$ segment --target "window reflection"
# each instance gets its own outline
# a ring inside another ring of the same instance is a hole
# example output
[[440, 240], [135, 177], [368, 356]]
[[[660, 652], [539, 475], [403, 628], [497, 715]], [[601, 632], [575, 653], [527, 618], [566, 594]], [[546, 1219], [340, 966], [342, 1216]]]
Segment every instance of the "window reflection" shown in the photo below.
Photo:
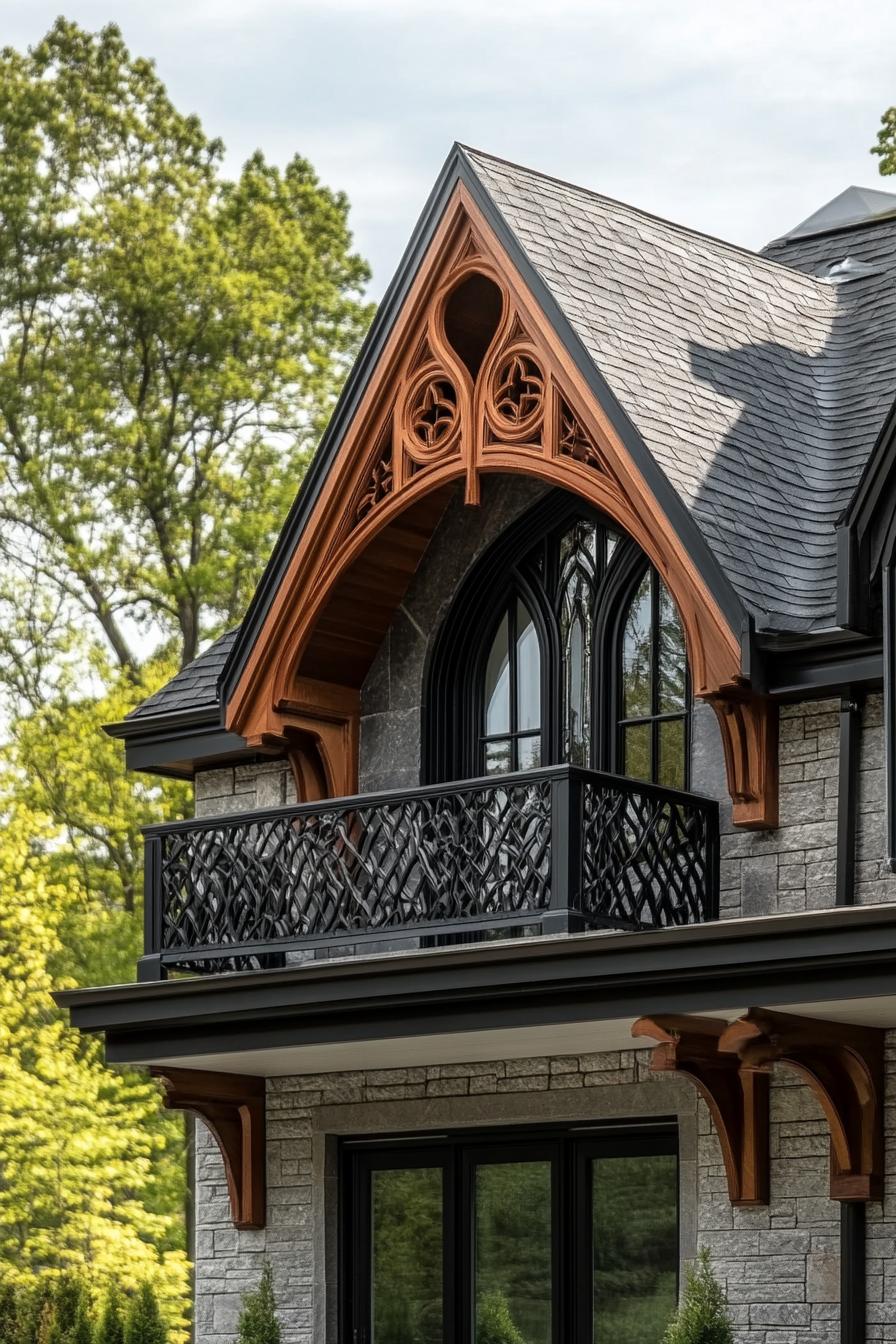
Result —
[[443, 1344], [442, 1228], [443, 1180], [441, 1167], [374, 1171], [371, 1180], [372, 1261], [371, 1270], [372, 1344]]
[[485, 674], [484, 721], [481, 737], [481, 769], [488, 775], [534, 768], [541, 764], [542, 651], [537, 629], [529, 609], [520, 597], [514, 597], [501, 616], [490, 647]]
[[480, 1165], [475, 1170], [475, 1344], [552, 1344], [552, 1225], [551, 1164], [548, 1160]]
[[673, 600], [654, 570], [647, 570], [630, 601], [624, 620], [621, 655], [621, 716], [619, 722], [621, 765], [626, 776], [659, 782], [669, 788], [685, 788], [687, 780], [687, 722], [689, 693], [684, 632]]
[[[686, 788], [688, 772], [690, 692], [683, 626], [671, 596], [645, 557], [633, 591], [621, 589], [637, 553], [595, 515], [571, 515], [533, 543], [515, 568], [509, 594], [488, 633], [487, 657], [476, 691], [475, 720], [479, 772], [494, 774], [531, 769], [553, 761], [610, 769], [670, 787]], [[469, 746], [462, 749], [465, 768], [469, 763]]]
[[677, 1160], [672, 1154], [595, 1159], [592, 1166], [593, 1252], [593, 1344], [661, 1344], [677, 1298]]

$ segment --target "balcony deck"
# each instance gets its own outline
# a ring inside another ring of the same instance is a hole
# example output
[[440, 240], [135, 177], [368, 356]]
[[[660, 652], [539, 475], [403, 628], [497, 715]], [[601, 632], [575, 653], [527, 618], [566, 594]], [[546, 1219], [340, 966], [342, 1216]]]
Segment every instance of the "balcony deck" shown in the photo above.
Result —
[[196, 974], [277, 966], [309, 956], [407, 946], [409, 940], [461, 941], [478, 936], [571, 932], [592, 928], [642, 929], [707, 922], [718, 915], [718, 807], [714, 800], [608, 774], [559, 765], [527, 772], [151, 827], [146, 830], [145, 954], [140, 963], [141, 980], [163, 979], [173, 970]]

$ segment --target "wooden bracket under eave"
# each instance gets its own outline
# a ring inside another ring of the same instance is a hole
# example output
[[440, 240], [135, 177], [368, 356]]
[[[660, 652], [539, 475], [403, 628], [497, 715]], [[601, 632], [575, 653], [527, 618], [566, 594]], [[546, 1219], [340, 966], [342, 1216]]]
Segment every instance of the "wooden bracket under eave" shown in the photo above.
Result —
[[884, 1030], [813, 1019], [753, 1008], [745, 1016], [726, 1029], [719, 1047], [736, 1052], [743, 1069], [764, 1070], [776, 1061], [797, 1071], [819, 1101], [828, 1122], [831, 1140], [830, 1198], [843, 1201], [868, 1201], [881, 1199], [883, 1190]]
[[766, 1205], [769, 1201], [769, 1076], [741, 1068], [736, 1054], [720, 1051], [719, 1044], [728, 1025], [727, 1021], [708, 1018], [668, 1015], [641, 1017], [632, 1027], [632, 1035], [649, 1037], [658, 1042], [651, 1055], [651, 1068], [655, 1071], [679, 1074], [694, 1083], [710, 1110], [721, 1147], [731, 1204], [743, 1207]]
[[258, 1077], [175, 1068], [153, 1067], [149, 1070], [162, 1084], [168, 1109], [188, 1110], [201, 1118], [217, 1142], [223, 1160], [234, 1224], [238, 1229], [261, 1228], [265, 1225], [266, 1194], [265, 1183], [265, 1080]]
[[778, 705], [770, 697], [736, 689], [708, 694], [703, 697], [712, 705], [720, 726], [729, 790], [733, 804], [733, 823], [747, 829], [775, 829], [778, 824]]

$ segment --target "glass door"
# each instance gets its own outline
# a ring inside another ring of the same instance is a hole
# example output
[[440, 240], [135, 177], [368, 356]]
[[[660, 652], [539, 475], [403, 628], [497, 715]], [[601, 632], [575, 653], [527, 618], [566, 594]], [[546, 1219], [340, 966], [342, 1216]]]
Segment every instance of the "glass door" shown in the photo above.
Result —
[[466, 1155], [471, 1203], [469, 1218], [472, 1234], [472, 1307], [472, 1344], [554, 1344], [557, 1323], [556, 1262], [557, 1257], [556, 1204], [555, 1197], [557, 1154], [552, 1151], [513, 1154], [504, 1152], [474, 1150]]
[[678, 1169], [675, 1130], [635, 1126], [628, 1130], [539, 1132], [509, 1131], [500, 1137], [455, 1135], [391, 1145], [346, 1145], [342, 1239], [347, 1255], [341, 1344], [661, 1344], [678, 1296]]

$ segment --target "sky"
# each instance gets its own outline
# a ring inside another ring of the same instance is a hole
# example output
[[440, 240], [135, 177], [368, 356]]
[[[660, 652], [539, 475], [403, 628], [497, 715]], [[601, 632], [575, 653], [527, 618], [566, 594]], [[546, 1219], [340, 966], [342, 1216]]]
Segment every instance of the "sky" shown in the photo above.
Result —
[[116, 21], [133, 52], [152, 57], [179, 108], [198, 113], [208, 133], [223, 138], [233, 172], [256, 147], [278, 163], [299, 152], [311, 160], [324, 182], [349, 194], [356, 244], [373, 266], [372, 295], [382, 294], [453, 140], [462, 141], [752, 248], [786, 231], [851, 183], [896, 191], [896, 178], [881, 179], [869, 151], [884, 109], [896, 102], [896, 4], [891, 0], [585, 0], [462, 0], [440, 5], [421, 0], [65, 0], [0, 0], [0, 43], [24, 47], [40, 38], [60, 10], [90, 29]]

